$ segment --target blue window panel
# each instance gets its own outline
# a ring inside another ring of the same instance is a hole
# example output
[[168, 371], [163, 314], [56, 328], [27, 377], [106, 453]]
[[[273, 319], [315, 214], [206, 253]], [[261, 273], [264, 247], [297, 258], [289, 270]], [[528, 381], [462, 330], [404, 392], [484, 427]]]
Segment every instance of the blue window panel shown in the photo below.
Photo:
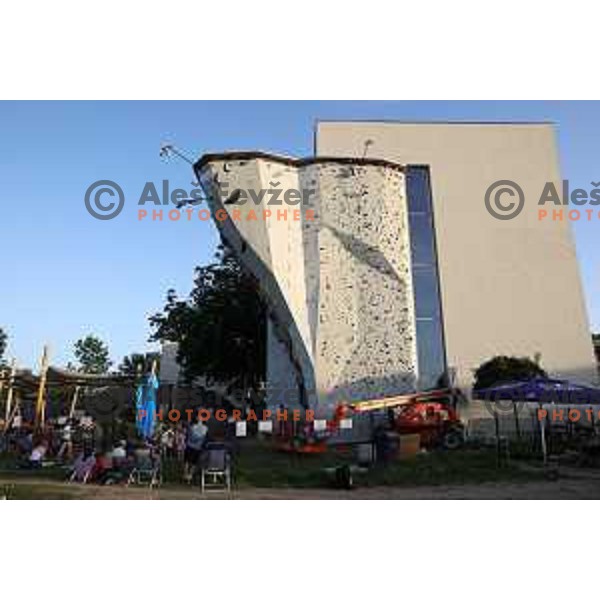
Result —
[[415, 268], [413, 271], [413, 281], [415, 301], [416, 318], [439, 318], [441, 314], [440, 297], [437, 270], [433, 267], [428, 267], [424, 268]]
[[417, 319], [416, 327], [419, 373], [419, 389], [435, 388], [446, 371], [446, 366], [438, 269], [433, 221], [433, 210], [429, 177], [429, 169], [425, 167], [409, 167], [406, 173], [407, 197], [411, 246], [411, 254], [416, 315]]
[[406, 184], [408, 192], [408, 208], [409, 212], [420, 212], [431, 213], [431, 196], [429, 178], [429, 172], [427, 167], [409, 167], [406, 172]]
[[419, 379], [419, 388], [424, 389], [435, 387], [446, 370], [445, 356], [444, 351], [442, 329], [440, 319], [418, 319], [416, 323]]
[[413, 266], [424, 265], [436, 265], [434, 238], [434, 234], [431, 217], [430, 215], [421, 213], [409, 215], [409, 225], [410, 233], [412, 262]]

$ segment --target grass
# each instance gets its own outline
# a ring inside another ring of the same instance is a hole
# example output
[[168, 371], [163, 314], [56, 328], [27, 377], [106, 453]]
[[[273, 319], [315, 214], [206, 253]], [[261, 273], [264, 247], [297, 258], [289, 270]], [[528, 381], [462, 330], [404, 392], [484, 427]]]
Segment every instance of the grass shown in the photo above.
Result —
[[0, 495], [6, 495], [9, 500], [34, 500], [38, 499], [51, 500], [72, 500], [84, 495], [77, 487], [67, 488], [63, 486], [53, 485], [50, 483], [31, 484], [27, 483], [22, 483], [7, 485], [0, 484]]
[[[537, 474], [521, 468], [515, 463], [498, 466], [495, 450], [481, 449], [475, 450], [464, 449], [460, 450], [423, 453], [413, 457], [355, 473], [354, 480], [358, 486], [410, 486], [479, 483], [498, 481], [525, 481], [535, 479]], [[240, 487], [332, 487], [334, 477], [326, 471], [329, 468], [353, 463], [349, 452], [330, 452], [320, 455], [300, 455], [277, 452], [264, 443], [246, 439], [236, 460], [235, 469], [236, 484]]]
[[[353, 474], [354, 484], [361, 487], [384, 486], [412, 487], [419, 486], [475, 484], [488, 482], [509, 481], [530, 481], [539, 479], [543, 476], [538, 470], [524, 469], [514, 462], [498, 466], [494, 449], [463, 449], [452, 451], [427, 452], [414, 457], [362, 470]], [[276, 451], [268, 442], [252, 439], [241, 440], [239, 450], [234, 459], [234, 485], [238, 488], [334, 488], [335, 479], [331, 470], [336, 467], [353, 464], [352, 453], [348, 450], [332, 450], [324, 454], [306, 455]], [[0, 474], [10, 474], [13, 483], [8, 494], [11, 499], [75, 499], [86, 495], [79, 485], [71, 487], [58, 485], [59, 481], [65, 481], [65, 471], [60, 467], [49, 467], [38, 471], [14, 470], [14, 465], [8, 457], [0, 457]], [[182, 486], [182, 466], [174, 461], [166, 461], [163, 465], [163, 487], [174, 490]], [[13, 482], [21, 477], [47, 480], [47, 483]], [[6, 486], [0, 482], [0, 495], [4, 495]]]
[[46, 466], [39, 470], [23, 469], [18, 466], [19, 462], [15, 456], [7, 454], [0, 454], [0, 474], [9, 474], [13, 478], [23, 477], [24, 478], [38, 477], [51, 480], [60, 481], [65, 481], [67, 472], [64, 466], [58, 464]]

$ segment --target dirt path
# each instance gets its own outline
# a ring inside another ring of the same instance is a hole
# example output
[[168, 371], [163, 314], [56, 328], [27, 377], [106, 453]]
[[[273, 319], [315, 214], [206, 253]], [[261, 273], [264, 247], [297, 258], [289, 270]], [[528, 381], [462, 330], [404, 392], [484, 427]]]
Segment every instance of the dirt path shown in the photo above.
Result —
[[[245, 488], [235, 490], [232, 495], [233, 499], [600, 499], [600, 478], [576, 474], [556, 481], [538, 481], [526, 483], [499, 483], [410, 487], [383, 487], [361, 488], [350, 491], [329, 490], [325, 489]], [[13, 478], [2, 476], [0, 480], [0, 494], [8, 488], [8, 497], [30, 497], [38, 499], [70, 498], [75, 499], [192, 499], [227, 499], [226, 493], [214, 491], [202, 496], [197, 488], [173, 487], [151, 490], [144, 488], [71, 484], [38, 479]]]

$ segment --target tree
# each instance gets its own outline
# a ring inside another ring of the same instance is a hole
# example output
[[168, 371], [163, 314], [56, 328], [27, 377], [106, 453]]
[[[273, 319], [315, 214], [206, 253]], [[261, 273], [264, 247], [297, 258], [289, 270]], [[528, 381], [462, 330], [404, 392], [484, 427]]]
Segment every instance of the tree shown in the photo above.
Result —
[[8, 340], [8, 336], [5, 331], [1, 328], [0, 329], [0, 364], [3, 364], [4, 360], [3, 356], [6, 349]]
[[139, 372], [146, 373], [150, 371], [154, 360], [157, 360], [157, 370], [159, 365], [160, 354], [155, 352], [148, 353], [133, 353], [124, 357], [118, 369], [121, 374], [130, 376], [134, 376]]
[[193, 290], [188, 298], [181, 299], [172, 288], [167, 293], [167, 300], [163, 311], [150, 317], [150, 324], [154, 331], [150, 341], [170, 341], [178, 343], [178, 360], [185, 378], [189, 380], [201, 375], [211, 377], [221, 382], [235, 381], [245, 387], [250, 387], [264, 379], [265, 367], [266, 313], [255, 279], [245, 271], [231, 251], [221, 246], [216, 255], [217, 263], [196, 268]]
[[475, 371], [475, 378], [474, 389], [479, 390], [488, 388], [498, 383], [504, 382], [530, 379], [536, 377], [547, 377], [547, 373], [540, 367], [538, 361], [525, 357], [497, 356], [485, 362]]
[[89, 335], [84, 338], [79, 340], [75, 344], [74, 354], [79, 364], [78, 369], [80, 372], [90, 374], [102, 374], [107, 373], [112, 363], [109, 359], [109, 353], [108, 346], [97, 337]]

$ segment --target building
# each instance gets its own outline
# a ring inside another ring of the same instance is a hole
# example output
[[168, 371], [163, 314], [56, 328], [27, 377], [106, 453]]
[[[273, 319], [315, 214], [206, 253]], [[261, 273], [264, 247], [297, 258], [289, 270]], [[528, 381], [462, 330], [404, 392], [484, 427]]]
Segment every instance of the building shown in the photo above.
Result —
[[[590, 381], [595, 378], [594, 358], [590, 342], [590, 333], [571, 229], [568, 221], [539, 220], [538, 201], [547, 182], [553, 182], [560, 191], [562, 186], [554, 125], [549, 123], [411, 123], [386, 122], [319, 122], [316, 128], [316, 154], [326, 156], [363, 156], [367, 142], [368, 156], [406, 164], [428, 165], [432, 198], [432, 217], [439, 275], [443, 334], [447, 364], [462, 384], [468, 384], [473, 370], [486, 359], [498, 354], [534, 357], [538, 353], [544, 367], [554, 375]], [[515, 181], [523, 190], [525, 201], [522, 212], [513, 219], [501, 220], [492, 217], [486, 208], [484, 200], [486, 192], [493, 183], [502, 180]]]
[[[589, 380], [595, 376], [594, 357], [569, 221], [539, 220], [537, 201], [547, 181], [561, 186], [553, 125], [536, 124], [319, 122], [316, 128], [316, 157], [297, 159], [258, 153], [229, 153], [202, 157], [194, 167], [213, 203], [213, 216], [220, 210], [228, 218], [215, 220], [222, 234], [261, 283], [270, 311], [268, 369], [269, 402], [274, 403], [333, 404], [341, 399], [359, 400], [397, 395], [416, 388], [428, 389], [450, 375], [462, 386], [470, 385], [474, 368], [494, 355], [540, 356], [543, 366], [553, 375]], [[486, 191], [497, 181], [516, 182], [526, 198], [520, 214], [510, 219], [495, 218], [486, 205]], [[298, 202], [267, 205], [277, 189]], [[261, 212], [287, 211], [286, 219], [261, 218]], [[247, 219], [250, 213], [260, 213], [256, 219]]]

